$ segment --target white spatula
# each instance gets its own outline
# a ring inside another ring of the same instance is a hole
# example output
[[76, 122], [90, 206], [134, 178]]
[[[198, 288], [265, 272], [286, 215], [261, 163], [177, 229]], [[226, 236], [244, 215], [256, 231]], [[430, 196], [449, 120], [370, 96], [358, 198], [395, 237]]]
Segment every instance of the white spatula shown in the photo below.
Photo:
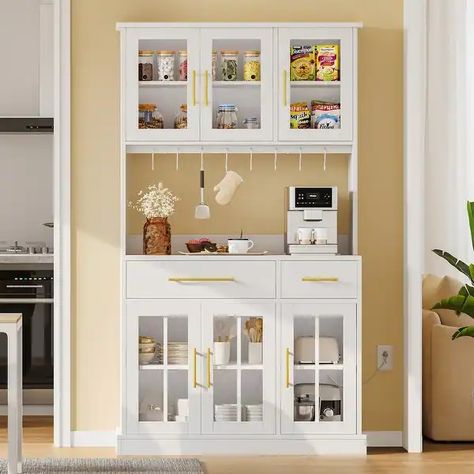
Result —
[[200, 203], [196, 206], [195, 211], [195, 219], [210, 219], [210, 211], [209, 207], [205, 204], [204, 199], [204, 162], [203, 153], [201, 150], [200, 176]]

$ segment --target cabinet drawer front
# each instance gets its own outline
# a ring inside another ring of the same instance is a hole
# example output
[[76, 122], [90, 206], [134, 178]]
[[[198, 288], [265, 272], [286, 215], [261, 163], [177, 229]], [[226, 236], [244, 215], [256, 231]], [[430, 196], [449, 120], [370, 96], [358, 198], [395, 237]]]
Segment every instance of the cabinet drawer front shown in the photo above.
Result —
[[241, 261], [155, 261], [151, 262], [141, 261], [127, 262], [127, 298], [275, 298], [275, 262]]
[[358, 263], [350, 261], [308, 261], [306, 262], [282, 262], [281, 283], [281, 294], [283, 298], [357, 298], [358, 292]]

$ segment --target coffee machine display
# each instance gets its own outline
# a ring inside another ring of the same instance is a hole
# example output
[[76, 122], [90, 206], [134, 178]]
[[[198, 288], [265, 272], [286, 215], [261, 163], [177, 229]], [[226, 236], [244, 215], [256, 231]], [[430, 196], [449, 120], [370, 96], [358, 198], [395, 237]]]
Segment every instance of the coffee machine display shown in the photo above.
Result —
[[286, 205], [286, 219], [285, 246], [287, 254], [321, 254], [334, 255], [338, 253], [337, 240], [337, 187], [311, 186], [291, 186], [287, 188]]

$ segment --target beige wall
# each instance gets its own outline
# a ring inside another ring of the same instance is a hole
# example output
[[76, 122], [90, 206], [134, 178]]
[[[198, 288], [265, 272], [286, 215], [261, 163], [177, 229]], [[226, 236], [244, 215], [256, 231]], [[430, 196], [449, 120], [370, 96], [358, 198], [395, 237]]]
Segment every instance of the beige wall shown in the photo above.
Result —
[[[181, 0], [72, 0], [72, 91], [73, 307], [73, 430], [113, 430], [119, 424], [119, 294], [119, 37], [114, 23], [123, 21], [363, 21], [365, 27], [360, 33], [359, 83], [360, 223], [360, 252], [364, 258], [363, 375], [366, 379], [375, 369], [376, 344], [394, 344], [396, 352], [395, 371], [376, 376], [363, 389], [363, 426], [365, 430], [400, 430], [402, 426], [402, 151], [402, 0], [302, 0], [295, 2], [284, 0], [197, 1]], [[336, 158], [334, 166], [345, 166], [341, 159]], [[268, 229], [278, 228], [277, 220], [273, 220]], [[340, 180], [340, 174], [332, 170], [335, 180]], [[260, 173], [265, 174], [263, 161]]]

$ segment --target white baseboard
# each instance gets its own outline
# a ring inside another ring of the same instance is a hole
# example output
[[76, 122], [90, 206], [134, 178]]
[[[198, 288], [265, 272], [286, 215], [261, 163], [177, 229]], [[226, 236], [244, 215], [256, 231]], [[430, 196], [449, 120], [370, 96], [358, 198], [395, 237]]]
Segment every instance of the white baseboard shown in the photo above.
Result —
[[116, 431], [71, 431], [71, 447], [116, 447], [117, 441], [117, 435]]
[[365, 433], [367, 436], [367, 447], [402, 447], [402, 431], [370, 431]]

